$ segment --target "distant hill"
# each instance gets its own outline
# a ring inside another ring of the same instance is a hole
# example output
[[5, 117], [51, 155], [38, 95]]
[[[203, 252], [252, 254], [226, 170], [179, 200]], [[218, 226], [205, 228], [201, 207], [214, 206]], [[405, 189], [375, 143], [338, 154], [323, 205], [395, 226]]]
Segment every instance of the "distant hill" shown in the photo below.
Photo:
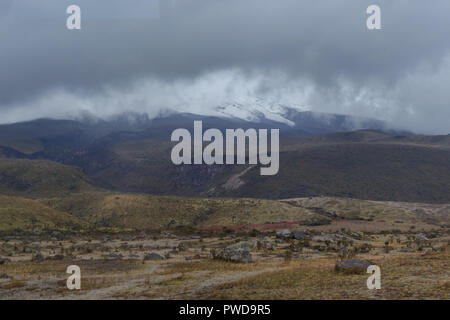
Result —
[[0, 196], [0, 233], [23, 232], [37, 232], [57, 230], [58, 231], [70, 231], [79, 230], [86, 227], [87, 224], [70, 214], [53, 209], [46, 206], [37, 201], [18, 197]]
[[296, 226], [328, 224], [334, 219], [369, 221], [382, 222], [425, 223], [439, 226], [450, 223], [449, 205], [430, 205], [415, 203], [390, 203], [352, 199], [323, 197], [286, 199], [278, 201], [246, 198], [199, 198], [164, 196], [157, 196], [103, 192], [88, 192], [67, 197], [63, 197], [39, 200], [42, 204], [58, 211], [69, 213], [81, 221], [88, 223], [91, 228], [108, 228], [142, 230], [176, 229], [182, 227], [196, 228], [267, 224], [292, 223]]
[[[277, 199], [316, 196], [334, 196], [386, 201], [397, 201], [443, 203], [450, 203], [450, 136], [424, 136], [384, 130], [380, 121], [337, 115], [316, 114], [283, 109], [283, 116], [288, 122], [279, 122], [261, 115], [254, 122], [230, 116], [224, 118], [189, 114], [175, 114], [153, 119], [133, 114], [125, 114], [109, 121], [87, 118], [82, 121], [52, 120], [46, 119], [8, 125], [0, 125], [0, 190], [2, 194], [30, 197], [48, 197], [71, 194], [94, 188], [108, 189], [113, 191], [165, 195], [188, 196], [244, 197]], [[191, 165], [174, 166], [170, 159], [171, 148], [170, 135], [175, 128], [192, 128], [194, 120], [202, 120], [205, 128], [279, 128], [281, 133], [280, 173], [272, 177], [261, 177], [257, 167], [224, 165]], [[358, 124], [369, 129], [354, 131], [343, 131]]]
[[189, 226], [193, 227], [211, 225], [225, 225], [260, 223], [279, 221], [307, 221], [315, 217], [321, 218], [315, 212], [288, 204], [270, 200], [252, 199], [208, 198], [198, 198], [144, 195], [103, 192], [90, 192], [67, 197], [63, 197], [39, 200], [44, 204], [59, 211], [69, 212], [76, 217], [87, 222], [96, 227], [113, 227], [139, 229], [166, 229]]
[[13, 159], [0, 159], [0, 194], [36, 198], [40, 197], [59, 196], [94, 189], [91, 185], [91, 180], [78, 169], [73, 167], [56, 163], [51, 161], [43, 160]]
[[412, 138], [406, 142], [390, 137], [382, 141], [375, 139], [367, 141], [354, 138], [360, 133], [349, 135], [349, 140], [336, 140], [334, 135], [322, 137], [325, 141], [319, 142], [307, 140], [291, 142], [280, 155], [280, 170], [278, 175], [271, 177], [261, 177], [257, 168], [250, 170], [240, 177], [241, 186], [233, 190], [228, 190], [224, 187], [213, 190], [214, 194], [237, 196], [275, 198], [283, 198], [311, 196], [336, 196], [363, 199], [419, 202], [450, 203], [450, 149], [444, 145], [424, 143], [420, 137], [421, 143], [414, 143]]
[[278, 175], [271, 177], [260, 176], [258, 167], [217, 165], [213, 166], [200, 165], [196, 166], [174, 166], [170, 160], [171, 144], [158, 138], [146, 137], [122, 137], [87, 150], [82, 156], [74, 158], [74, 164], [81, 167], [99, 186], [119, 191], [192, 196], [224, 196], [266, 198], [275, 199], [324, 195], [376, 200], [384, 200], [441, 203], [450, 203], [450, 151], [446, 136], [437, 137], [411, 136], [396, 136], [376, 131], [358, 131], [307, 137], [283, 137], [280, 158], [280, 171]]

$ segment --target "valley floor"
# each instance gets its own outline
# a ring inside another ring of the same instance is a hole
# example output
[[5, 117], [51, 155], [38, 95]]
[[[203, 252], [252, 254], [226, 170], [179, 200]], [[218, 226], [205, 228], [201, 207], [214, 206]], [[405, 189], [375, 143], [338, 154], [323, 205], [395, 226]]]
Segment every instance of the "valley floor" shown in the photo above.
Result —
[[[335, 271], [335, 262], [340, 261], [339, 252], [330, 249], [324, 250], [323, 245], [315, 246], [314, 241], [329, 236], [336, 235], [317, 231], [314, 240], [307, 244], [298, 240], [277, 238], [271, 233], [248, 236], [237, 235], [200, 237], [196, 236], [177, 236], [172, 234], [146, 235], [117, 234], [113, 236], [79, 237], [46, 240], [14, 237], [0, 240], [0, 282], [0, 299], [450, 299], [450, 252], [446, 248], [449, 241], [448, 230], [439, 230], [424, 248], [411, 247], [411, 240], [418, 234], [375, 234], [359, 233], [354, 241], [354, 247], [367, 242], [372, 248], [366, 252], [357, 254], [355, 258], [368, 261], [381, 267], [381, 290], [368, 290], [366, 284], [369, 274], [343, 274]], [[253, 261], [248, 263], [235, 263], [212, 258], [210, 252], [241, 241], [254, 245], [251, 250]], [[66, 267], [75, 264], [81, 268], [81, 290], [69, 291], [66, 286]], [[144, 257], [150, 253], [154, 253], [153, 257]], [[349, 239], [354, 232], [346, 234]], [[387, 251], [385, 242], [389, 243]]]

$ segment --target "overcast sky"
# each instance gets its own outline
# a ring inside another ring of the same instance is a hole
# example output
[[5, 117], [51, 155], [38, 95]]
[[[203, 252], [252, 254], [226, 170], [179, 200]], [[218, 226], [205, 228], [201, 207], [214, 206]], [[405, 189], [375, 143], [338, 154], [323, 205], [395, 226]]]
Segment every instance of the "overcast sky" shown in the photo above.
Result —
[[[125, 111], [147, 112], [152, 116], [164, 109], [207, 113], [218, 105], [231, 101], [257, 99], [301, 106], [310, 110], [373, 117], [387, 121], [393, 125], [418, 132], [450, 134], [450, 0], [212, 0], [165, 0], [162, 10], [158, 0], [0, 0], [0, 95], [1, 123], [45, 117], [71, 117], [84, 110], [99, 116], [108, 116]], [[66, 30], [66, 7], [75, 3], [82, 8], [82, 31]], [[369, 31], [366, 27], [366, 8], [371, 4], [378, 4], [382, 11], [382, 30]]]

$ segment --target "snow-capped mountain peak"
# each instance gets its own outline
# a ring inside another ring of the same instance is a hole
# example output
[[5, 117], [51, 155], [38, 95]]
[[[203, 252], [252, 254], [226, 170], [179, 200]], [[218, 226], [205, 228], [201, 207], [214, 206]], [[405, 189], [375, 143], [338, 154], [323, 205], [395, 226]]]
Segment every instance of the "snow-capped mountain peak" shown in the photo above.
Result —
[[250, 101], [240, 99], [218, 105], [212, 110], [211, 115], [218, 116], [242, 119], [243, 120], [254, 122], [259, 122], [265, 119], [286, 124], [293, 127], [295, 123], [285, 117], [286, 114], [289, 109], [295, 109], [299, 111], [307, 111], [305, 107], [298, 105], [286, 105], [278, 103], [273, 103], [257, 99]]

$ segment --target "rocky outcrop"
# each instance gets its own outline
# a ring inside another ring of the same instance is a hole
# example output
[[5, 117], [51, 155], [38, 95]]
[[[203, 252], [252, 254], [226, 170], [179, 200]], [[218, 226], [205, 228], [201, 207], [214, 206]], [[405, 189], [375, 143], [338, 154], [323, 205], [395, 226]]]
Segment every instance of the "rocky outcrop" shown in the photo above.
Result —
[[367, 269], [372, 263], [368, 261], [364, 260], [354, 259], [350, 259], [352, 260], [340, 261], [342, 262], [337, 262], [335, 266], [335, 271], [340, 272], [347, 274], [363, 274], [367, 272]]
[[144, 256], [144, 261], [152, 261], [161, 260], [165, 259], [160, 255], [155, 253], [150, 253]]
[[253, 246], [249, 243], [244, 241], [228, 246], [222, 250], [218, 252], [213, 250], [211, 253], [214, 259], [218, 259], [226, 261], [246, 263], [244, 262], [252, 262], [252, 256], [250, 252]]

